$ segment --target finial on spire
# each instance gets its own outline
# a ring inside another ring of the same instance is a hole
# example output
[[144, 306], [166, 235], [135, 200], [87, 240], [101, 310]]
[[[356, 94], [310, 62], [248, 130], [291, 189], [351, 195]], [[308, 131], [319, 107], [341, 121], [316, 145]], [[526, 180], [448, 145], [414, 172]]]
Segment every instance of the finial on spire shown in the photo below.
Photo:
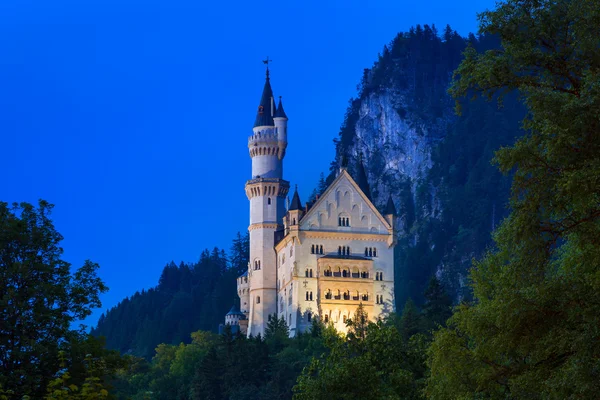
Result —
[[266, 78], [269, 79], [269, 63], [273, 61], [274, 60], [270, 59], [267, 55], [267, 58], [264, 60], [261, 61], [266, 65]]

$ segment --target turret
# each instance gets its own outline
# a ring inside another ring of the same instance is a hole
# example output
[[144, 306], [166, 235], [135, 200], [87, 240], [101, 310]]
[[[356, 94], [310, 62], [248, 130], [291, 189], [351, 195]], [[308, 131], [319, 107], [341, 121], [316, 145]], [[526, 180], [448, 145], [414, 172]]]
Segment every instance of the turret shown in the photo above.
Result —
[[[267, 68], [266, 78], [253, 129], [253, 134], [248, 140], [248, 146], [250, 155], [252, 159], [252, 178], [276, 178], [281, 179], [283, 175], [283, 163], [282, 163], [287, 145], [287, 118], [280, 101], [281, 111], [280, 116], [276, 116], [276, 109], [270, 82], [269, 71]], [[278, 130], [282, 132], [278, 134]]]
[[356, 182], [368, 199], [372, 201], [370, 190], [366, 173], [363, 163], [362, 152], [359, 156], [359, 159], [357, 171]]
[[297, 184], [295, 190], [290, 207], [288, 211], [288, 219], [290, 227], [298, 229], [297, 227], [304, 213], [302, 207], [302, 206], [297, 189]]
[[246, 194], [250, 202], [250, 223], [249, 227], [250, 245], [250, 262], [248, 278], [248, 291], [244, 293], [244, 287], [237, 287], [242, 290], [241, 299], [243, 311], [248, 313], [248, 336], [264, 335], [269, 315], [277, 315], [277, 265], [274, 247], [276, 234], [282, 228], [281, 223], [285, 214], [285, 201], [289, 188], [289, 183], [283, 179], [283, 160], [288, 139], [280, 137], [277, 126], [287, 135], [287, 119], [281, 105], [280, 114], [276, 115], [276, 108], [270, 82], [269, 71], [267, 67], [265, 83], [253, 127], [253, 133], [248, 140], [249, 153], [252, 160], [252, 174], [245, 186]]
[[282, 158], [285, 154], [285, 150], [287, 146], [287, 123], [288, 119], [283, 107], [281, 96], [279, 98], [279, 102], [276, 109], [274, 117], [274, 122], [278, 138], [278, 142], [280, 151], [279, 153]]
[[396, 209], [390, 193], [390, 195], [388, 198], [387, 204], [384, 212], [384, 216], [387, 221], [392, 227], [393, 228], [395, 223], [395, 219], [397, 214]]

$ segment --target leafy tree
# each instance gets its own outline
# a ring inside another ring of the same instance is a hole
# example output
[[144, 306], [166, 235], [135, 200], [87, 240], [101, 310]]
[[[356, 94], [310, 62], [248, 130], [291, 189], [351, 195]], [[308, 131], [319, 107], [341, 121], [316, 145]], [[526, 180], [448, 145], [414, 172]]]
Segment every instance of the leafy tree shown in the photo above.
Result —
[[480, 54], [471, 46], [458, 70], [452, 92], [457, 97], [472, 93], [491, 98], [517, 89], [529, 113], [522, 124], [528, 133], [513, 146], [501, 149], [496, 155], [496, 161], [503, 172], [515, 171], [510, 202], [512, 211], [494, 235], [496, 248], [475, 264], [471, 274], [474, 302], [461, 305], [450, 320], [449, 327], [437, 333], [428, 358], [431, 371], [427, 391], [432, 399], [477, 398], [518, 398], [537, 399], [596, 398], [600, 388], [600, 331], [600, 273], [600, 151], [598, 111], [600, 107], [600, 8], [597, 1], [548, 1], [508, 0], [498, 4], [497, 9], [480, 14], [480, 28], [483, 33], [498, 35], [503, 49]]
[[92, 308], [100, 306], [99, 294], [108, 290], [97, 275], [98, 265], [88, 260], [83, 266], [71, 273], [71, 265], [62, 259], [61, 236], [55, 229], [50, 216], [53, 206], [45, 201], [40, 200], [37, 207], [27, 203], [10, 205], [0, 201], [0, 309], [2, 313], [2, 322], [0, 326], [0, 387], [12, 392], [19, 398], [25, 395], [41, 398], [45, 395], [45, 388], [60, 369], [59, 353], [68, 349], [79, 336], [70, 329], [73, 323], [90, 315]]

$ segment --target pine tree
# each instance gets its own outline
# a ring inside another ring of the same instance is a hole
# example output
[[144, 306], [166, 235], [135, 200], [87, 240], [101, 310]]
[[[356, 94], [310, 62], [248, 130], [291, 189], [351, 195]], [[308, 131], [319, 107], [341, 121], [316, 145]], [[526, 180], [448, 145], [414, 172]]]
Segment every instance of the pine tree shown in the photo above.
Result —
[[421, 316], [418, 310], [413, 301], [409, 298], [405, 304], [402, 315], [400, 319], [400, 331], [405, 341], [407, 341], [414, 335], [420, 332], [422, 328], [422, 321]]
[[425, 292], [425, 303], [423, 307], [423, 313], [428, 325], [428, 329], [434, 329], [440, 326], [445, 326], [447, 320], [452, 314], [451, 306], [453, 305], [450, 297], [434, 274], [431, 279], [428, 287]]

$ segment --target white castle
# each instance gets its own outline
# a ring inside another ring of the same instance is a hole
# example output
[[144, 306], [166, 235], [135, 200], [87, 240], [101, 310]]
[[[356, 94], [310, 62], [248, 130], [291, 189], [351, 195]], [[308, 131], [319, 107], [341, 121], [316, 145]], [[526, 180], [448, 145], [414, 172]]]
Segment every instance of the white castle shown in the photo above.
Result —
[[248, 271], [238, 278], [237, 285], [240, 302], [240, 312], [234, 308], [226, 315], [226, 323], [249, 336], [264, 335], [269, 315], [275, 315], [287, 321], [291, 336], [309, 329], [313, 318], [319, 318], [326, 323], [332, 323], [338, 331], [346, 332], [346, 319], [351, 317], [361, 302], [372, 320], [394, 310], [394, 286], [395, 206], [390, 196], [383, 216], [373, 204], [365, 172], [361, 161], [356, 180], [342, 166], [337, 177], [326, 190], [313, 204], [302, 206], [297, 190], [293, 194], [291, 204], [286, 208], [286, 200], [290, 185], [283, 177], [283, 161], [288, 143], [287, 130], [288, 120], [280, 98], [276, 107], [267, 68], [266, 79], [252, 134], [248, 140], [249, 153], [252, 160], [252, 178], [244, 185], [250, 204], [250, 259]]

